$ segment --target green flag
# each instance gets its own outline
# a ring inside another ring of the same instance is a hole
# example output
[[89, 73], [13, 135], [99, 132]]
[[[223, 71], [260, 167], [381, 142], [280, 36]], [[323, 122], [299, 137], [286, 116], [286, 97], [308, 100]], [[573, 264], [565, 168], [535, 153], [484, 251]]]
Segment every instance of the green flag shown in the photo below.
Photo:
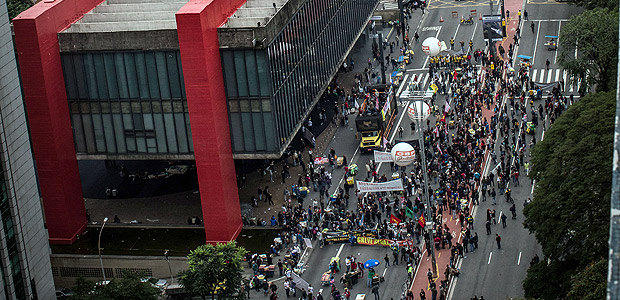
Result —
[[408, 207], [406, 207], [406, 213], [405, 213], [407, 217], [412, 218], [412, 219], [416, 217], [414, 217], [414, 212]]

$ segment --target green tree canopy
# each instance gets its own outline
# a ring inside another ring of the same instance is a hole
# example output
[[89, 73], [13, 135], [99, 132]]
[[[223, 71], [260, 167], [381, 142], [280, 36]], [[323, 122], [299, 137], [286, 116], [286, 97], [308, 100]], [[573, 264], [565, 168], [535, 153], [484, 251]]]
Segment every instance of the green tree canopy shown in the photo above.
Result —
[[[559, 40], [560, 44], [560, 54], [558, 58], [559, 63], [568, 73], [572, 81], [581, 80], [580, 90], [586, 91], [594, 87], [599, 91], [608, 91], [615, 88], [618, 48], [618, 11], [599, 8], [587, 10], [581, 14], [571, 17], [568, 23], [562, 27]], [[575, 48], [579, 50], [575, 59]]]
[[615, 115], [615, 92], [590, 94], [574, 104], [558, 118], [546, 134], [544, 140], [536, 144], [532, 152], [532, 173], [537, 182], [533, 202], [524, 209], [525, 219], [524, 225], [534, 234], [542, 246], [544, 255], [553, 260], [563, 261], [573, 259], [581, 263], [582, 267], [599, 258], [607, 257], [612, 166], [614, 121]]
[[80, 300], [152, 300], [156, 300], [161, 291], [147, 282], [141, 282], [140, 277], [134, 273], [128, 272], [123, 274], [123, 278], [117, 278], [113, 279], [106, 285], [97, 285], [95, 282], [86, 280], [82, 278], [77, 279], [74, 289], [75, 295], [71, 299]]
[[571, 280], [571, 289], [568, 293], [566, 300], [597, 300], [606, 298], [607, 279], [608, 269], [608, 259], [601, 259], [591, 264], [582, 271], [573, 276]]
[[28, 0], [7, 0], [7, 7], [9, 15], [9, 20], [11, 20], [24, 11], [33, 5], [33, 2], [32, 2]]
[[618, 1], [610, 0], [569, 0], [569, 3], [570, 2], [583, 7], [587, 9], [602, 8], [607, 8], [611, 10], [618, 10]]
[[[569, 289], [571, 276], [569, 275], [574, 271], [574, 266], [565, 263], [553, 262], [549, 264], [544, 260], [543, 260], [535, 264], [528, 269], [526, 278], [523, 282], [523, 285], [526, 299], [562, 299], [561, 295], [566, 295]], [[550, 276], [551, 273], [555, 276]]]
[[[612, 171], [613, 139], [615, 111], [615, 91], [588, 95], [574, 104], [560, 116], [546, 133], [544, 140], [536, 144], [532, 151], [532, 177], [537, 180], [533, 202], [524, 209], [525, 220], [524, 224], [540, 243], [544, 254], [550, 261], [549, 265], [541, 262], [529, 270], [524, 286], [527, 297], [539, 297], [543, 299], [563, 298], [569, 290], [571, 274], [588, 266], [591, 262], [607, 258], [609, 227], [609, 218]], [[545, 296], [550, 291], [558, 296], [550, 298]]]
[[234, 241], [225, 244], [209, 245], [202, 245], [192, 251], [188, 256], [188, 269], [180, 273], [180, 282], [188, 293], [201, 297], [205, 300], [207, 296], [213, 297], [217, 295], [219, 299], [243, 299], [247, 295], [242, 292], [242, 267], [241, 263], [246, 252], [244, 248], [240, 247], [239, 248]]

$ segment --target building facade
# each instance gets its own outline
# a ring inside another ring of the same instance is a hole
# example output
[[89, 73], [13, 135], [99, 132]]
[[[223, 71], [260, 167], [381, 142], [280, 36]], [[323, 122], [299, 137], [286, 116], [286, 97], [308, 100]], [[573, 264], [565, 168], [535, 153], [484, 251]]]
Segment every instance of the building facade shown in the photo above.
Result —
[[0, 0], [0, 64], [4, 67], [0, 68], [0, 207], [0, 272], [2, 279], [0, 299], [54, 299], [54, 286], [50, 262], [50, 250], [47, 233], [44, 227], [44, 218], [36, 178], [20, 84], [6, 2]]
[[[14, 25], [25, 96], [51, 242], [71, 243], [83, 229], [85, 218], [77, 159], [98, 160], [195, 160], [206, 234], [209, 242], [227, 241], [236, 237], [242, 226], [233, 159], [275, 159], [280, 157], [306, 119], [362, 32], [377, 4], [378, 0], [201, 0], [184, 3], [173, 0], [82, 0], [58, 0], [50, 2], [41, 2], [15, 18]], [[58, 178], [57, 171], [66, 174], [64, 178]]]

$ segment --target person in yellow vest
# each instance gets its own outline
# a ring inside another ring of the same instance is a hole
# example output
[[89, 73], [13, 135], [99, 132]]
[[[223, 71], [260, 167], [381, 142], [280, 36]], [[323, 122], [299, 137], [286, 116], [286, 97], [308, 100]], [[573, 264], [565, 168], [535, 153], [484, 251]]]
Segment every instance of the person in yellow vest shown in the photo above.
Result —
[[454, 39], [450, 39], [451, 50], [454, 50]]
[[470, 52], [472, 49], [473, 51], [473, 42], [470, 38], [469, 45]]

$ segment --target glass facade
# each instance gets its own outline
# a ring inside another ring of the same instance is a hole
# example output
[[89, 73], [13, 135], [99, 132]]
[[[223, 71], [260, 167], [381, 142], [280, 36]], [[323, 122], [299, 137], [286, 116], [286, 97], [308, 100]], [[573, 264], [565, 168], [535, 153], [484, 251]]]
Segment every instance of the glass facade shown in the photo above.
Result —
[[[0, 171], [0, 216], [3, 226], [4, 239], [6, 242], [9, 264], [8, 268], [13, 281], [13, 285], [15, 290], [15, 295], [16, 299], [26, 299], [26, 295], [24, 279], [22, 275], [21, 266], [17, 243], [15, 224], [11, 211], [8, 193], [3, 174], [5, 173]], [[8, 292], [8, 287], [4, 281], [5, 294]], [[4, 267], [2, 271], [3, 276], [4, 274]]]
[[228, 104], [230, 127], [233, 152], [241, 153], [277, 152], [278, 144], [275, 138], [274, 115], [270, 98], [271, 92], [269, 69], [265, 50], [222, 50], [221, 55]]
[[187, 103], [181, 64], [180, 51], [170, 51], [119, 52], [111, 53], [65, 53], [61, 54], [66, 90], [69, 103], [76, 150], [78, 154], [193, 154], [193, 148]]
[[234, 153], [277, 152], [288, 143], [296, 126], [302, 122], [304, 116], [311, 108], [313, 100], [321, 93], [321, 89], [331, 80], [330, 76], [337, 70], [341, 61], [372, 13], [379, 0], [309, 0], [293, 15], [290, 21], [267, 47], [266, 55], [263, 50], [221, 50], [231, 126], [231, 133]]

